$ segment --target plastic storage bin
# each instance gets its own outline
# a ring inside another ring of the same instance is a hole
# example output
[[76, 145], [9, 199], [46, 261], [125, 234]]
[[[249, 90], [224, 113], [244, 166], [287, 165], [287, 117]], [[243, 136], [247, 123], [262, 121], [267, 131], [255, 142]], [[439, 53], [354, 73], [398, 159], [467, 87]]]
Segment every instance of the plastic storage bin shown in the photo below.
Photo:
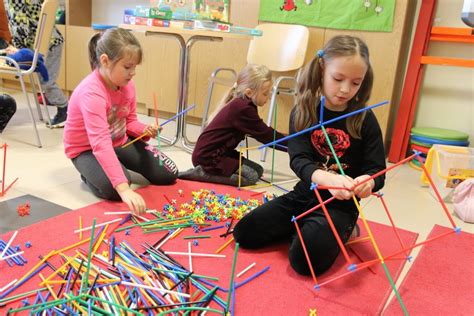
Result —
[[[466, 179], [474, 177], [474, 148], [454, 146], [442, 145], [435, 144], [429, 151], [426, 159], [425, 166], [430, 173], [434, 183], [444, 201], [447, 202], [451, 202], [454, 189], [457, 185]], [[424, 184], [429, 184], [428, 179], [423, 172], [421, 179]], [[431, 193], [436, 197], [434, 190], [430, 188]]]

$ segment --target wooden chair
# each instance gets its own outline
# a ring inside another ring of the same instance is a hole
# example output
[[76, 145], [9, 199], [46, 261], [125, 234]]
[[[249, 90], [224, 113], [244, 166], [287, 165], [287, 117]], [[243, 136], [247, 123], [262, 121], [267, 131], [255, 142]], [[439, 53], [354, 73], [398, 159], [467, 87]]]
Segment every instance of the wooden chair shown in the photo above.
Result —
[[[37, 109], [39, 119], [43, 122], [43, 116], [42, 111], [36, 96], [36, 86], [37, 86], [44, 103], [45, 98], [42, 91], [38, 73], [34, 71], [36, 68], [40, 53], [46, 60], [49, 49], [50, 41], [55, 21], [56, 11], [60, 0], [45, 0], [42, 7], [34, 44], [34, 56], [30, 68], [26, 69], [21, 69], [18, 63], [8, 56], [0, 56], [0, 60], [2, 64], [0, 67], [0, 73], [5, 73], [13, 75], [19, 79], [22, 91], [25, 97], [36, 138], [36, 144], [40, 149], [42, 146], [37, 128], [35, 119], [26, 87], [25, 78], [28, 78], [31, 85], [32, 91]], [[48, 120], [50, 123], [50, 118], [46, 104], [44, 104]], [[11, 66], [6, 65], [7, 61]]]
[[[309, 37], [309, 31], [307, 27], [301, 25], [281, 24], [260, 24], [255, 28], [263, 32], [262, 36], [253, 38], [250, 43], [247, 55], [247, 62], [257, 64], [265, 65], [273, 72], [285, 72], [298, 70], [304, 64]], [[293, 76], [279, 76], [274, 79], [267, 120], [267, 125], [272, 126], [273, 113], [276, 113], [276, 97], [280, 94], [290, 95], [295, 97], [296, 91], [296, 78]], [[216, 84], [232, 86], [235, 82], [237, 75], [235, 70], [227, 68], [217, 68], [211, 75], [208, 87], [208, 92], [203, 117], [202, 130], [206, 122], [208, 116], [214, 85]], [[266, 149], [261, 153], [261, 161], [265, 161]], [[285, 88], [281, 86], [283, 82], [289, 82], [291, 86]], [[226, 80], [218, 75], [227, 73]]]

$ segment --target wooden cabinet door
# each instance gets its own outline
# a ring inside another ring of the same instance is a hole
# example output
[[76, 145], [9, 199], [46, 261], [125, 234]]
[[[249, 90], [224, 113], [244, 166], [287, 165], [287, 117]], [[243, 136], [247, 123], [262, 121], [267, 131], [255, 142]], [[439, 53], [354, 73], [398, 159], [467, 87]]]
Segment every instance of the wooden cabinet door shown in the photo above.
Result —
[[56, 26], [58, 30], [63, 36], [65, 41], [63, 45], [62, 53], [61, 57], [60, 68], [58, 77], [56, 81], [57, 85], [63, 90], [66, 90], [66, 52], [65, 54], [66, 48], [66, 29], [65, 25], [56, 25]]
[[66, 34], [67, 38], [66, 43], [66, 67], [67, 71], [66, 78], [66, 89], [72, 92], [77, 85], [91, 72], [91, 68], [89, 62], [88, 44], [91, 37], [97, 32], [89, 27], [76, 26], [66, 25]]
[[148, 109], [153, 109], [153, 94], [155, 93], [157, 97], [157, 104], [160, 118], [164, 112], [168, 112], [173, 116], [176, 112], [178, 99], [179, 57], [180, 57], [179, 44], [176, 39], [168, 36], [158, 35], [147, 35], [144, 41], [144, 61], [145, 83], [142, 88], [144, 99]]

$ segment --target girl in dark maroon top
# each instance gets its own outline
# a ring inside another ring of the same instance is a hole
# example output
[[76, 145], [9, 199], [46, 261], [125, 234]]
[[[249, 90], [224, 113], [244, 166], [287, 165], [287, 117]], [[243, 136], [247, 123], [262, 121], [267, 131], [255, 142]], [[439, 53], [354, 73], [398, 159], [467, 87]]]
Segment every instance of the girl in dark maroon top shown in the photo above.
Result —
[[[266, 67], [261, 65], [249, 64], [243, 68], [239, 74], [235, 83], [222, 103], [211, 116], [208, 124], [199, 137], [192, 155], [193, 168], [180, 174], [178, 178], [206, 182], [219, 183], [237, 186], [239, 182], [239, 152], [235, 149], [247, 134], [262, 143], [268, 143], [284, 137], [284, 135], [267, 126], [259, 116], [257, 107], [263, 107], [268, 101], [272, 86], [271, 73]], [[254, 185], [263, 174], [263, 166], [242, 157], [241, 178], [240, 186]], [[286, 146], [284, 141], [281, 145]]]

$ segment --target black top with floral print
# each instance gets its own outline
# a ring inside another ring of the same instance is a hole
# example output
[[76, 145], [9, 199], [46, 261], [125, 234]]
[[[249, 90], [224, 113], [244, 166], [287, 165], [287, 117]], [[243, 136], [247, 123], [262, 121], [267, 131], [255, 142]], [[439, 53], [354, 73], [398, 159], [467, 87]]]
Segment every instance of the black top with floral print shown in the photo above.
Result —
[[[12, 36], [12, 43], [17, 48], [28, 48], [33, 49], [37, 28], [39, 23], [41, 10], [44, 0], [4, 0], [8, 11], [9, 19], [9, 24]], [[51, 40], [50, 49], [64, 42], [63, 38], [59, 31], [54, 26]]]
[[[346, 119], [339, 120], [324, 126], [340, 163], [346, 175], [355, 178], [363, 174], [372, 175], [386, 168], [385, 159], [385, 152], [381, 130], [374, 113], [368, 109], [363, 122], [361, 132], [361, 139], [356, 139], [350, 136], [346, 126]], [[340, 174], [339, 169], [322, 130], [319, 128], [288, 140], [288, 152], [290, 156], [290, 165], [292, 169], [301, 180], [294, 189], [299, 189], [309, 194], [313, 194], [310, 188], [312, 175], [315, 170], [319, 169]], [[324, 122], [348, 113], [348, 111], [338, 112], [324, 109]], [[373, 192], [380, 190], [384, 186], [385, 175], [375, 178], [375, 185]], [[293, 121], [294, 113], [293, 109], [290, 120], [290, 134], [295, 133]], [[331, 197], [330, 192], [322, 192], [324, 199]], [[319, 105], [317, 112], [319, 114]]]

